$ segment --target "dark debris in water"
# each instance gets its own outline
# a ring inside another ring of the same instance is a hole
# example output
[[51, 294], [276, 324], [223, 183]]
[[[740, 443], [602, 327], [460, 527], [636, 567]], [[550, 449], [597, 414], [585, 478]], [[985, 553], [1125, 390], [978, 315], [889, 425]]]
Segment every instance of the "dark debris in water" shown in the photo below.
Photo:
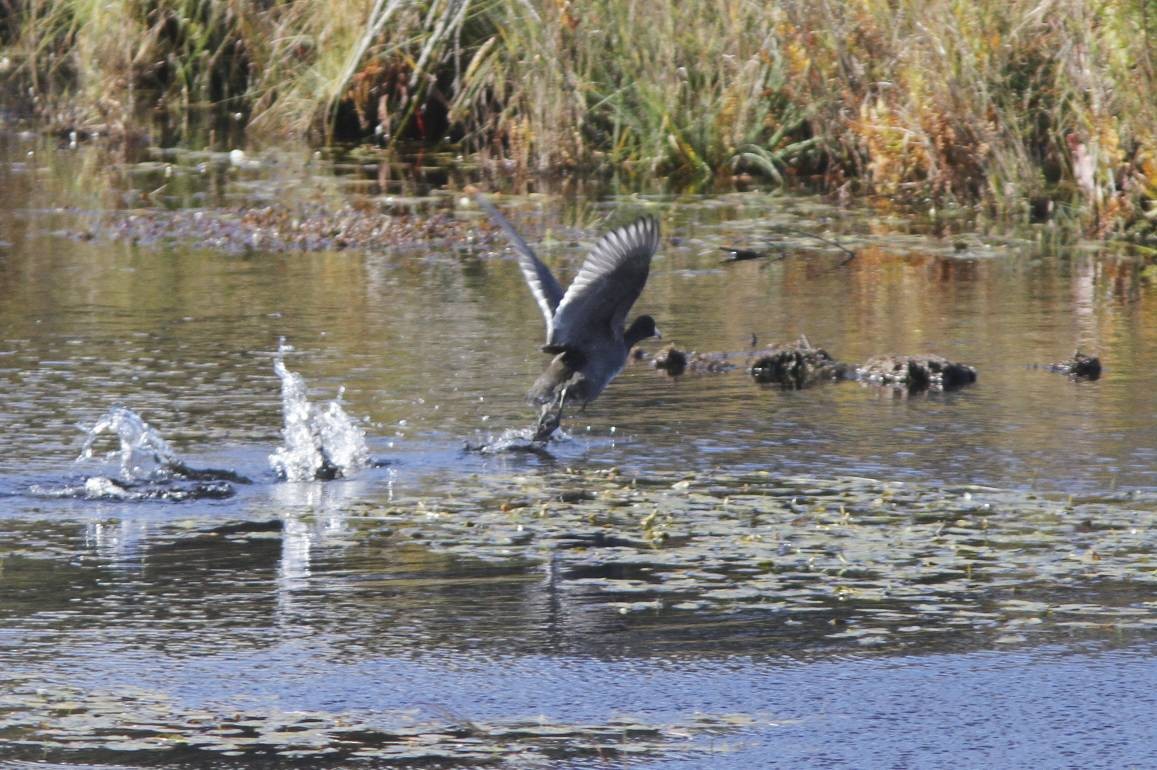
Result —
[[670, 345], [656, 354], [652, 362], [655, 369], [662, 371], [672, 377], [678, 377], [687, 372], [705, 374], [714, 374], [730, 371], [738, 368], [731, 353], [723, 352], [701, 352], [693, 351], [687, 352]]
[[1092, 381], [1100, 378], [1102, 370], [1100, 358], [1087, 355], [1077, 350], [1072, 357], [1068, 360], [1051, 364], [1047, 367], [1050, 371], [1067, 375], [1072, 378]]
[[39, 496], [99, 501], [142, 502], [181, 502], [228, 499], [236, 494], [235, 484], [252, 484], [247, 477], [228, 469], [194, 468], [177, 459], [167, 458], [146, 478], [115, 478], [103, 476], [86, 477], [81, 482], [49, 487], [41, 485], [34, 486], [29, 492]]
[[665, 348], [655, 355], [653, 362], [653, 366], [657, 369], [664, 371], [671, 376], [675, 377], [683, 374], [687, 368], [688, 358], [687, 354], [671, 345]]
[[842, 379], [848, 377], [849, 367], [837, 361], [823, 349], [813, 346], [804, 336], [797, 341], [783, 345], [775, 345], [753, 353], [750, 374], [759, 383], [776, 384], [786, 388], [802, 389], [820, 382]]
[[[808, 388], [824, 382], [851, 380], [915, 392], [930, 390], [951, 390], [976, 382], [976, 368], [936, 355], [899, 356], [895, 355], [877, 356], [858, 366], [838, 361], [824, 349], [811, 344], [807, 338], [801, 336], [796, 342], [772, 345], [745, 353], [709, 352], [686, 352], [672, 345], [658, 352], [651, 361], [654, 368], [675, 378], [689, 372], [711, 374], [726, 372], [738, 368], [737, 360], [742, 360], [748, 372], [756, 382], [795, 390]], [[1072, 362], [1052, 365], [1049, 369], [1091, 379], [1099, 375], [1099, 361], [1092, 359], [1088, 362], [1078, 354]], [[648, 360], [646, 352], [635, 350], [634, 360]]]
[[721, 251], [725, 252], [728, 256], [720, 262], [724, 263], [753, 260], [765, 258], [768, 256], [765, 252], [762, 252], [740, 247], [728, 247], [719, 247]]
[[230, 469], [216, 469], [208, 468], [200, 469], [191, 467], [179, 460], [169, 460], [162, 469], [170, 478], [180, 480], [218, 482], [225, 482], [241, 484], [248, 484], [253, 483], [250, 479]]
[[93, 476], [84, 479], [82, 483], [70, 483], [57, 487], [35, 486], [30, 489], [31, 494], [38, 496], [100, 501], [143, 502], [159, 501], [166, 502], [184, 502], [204, 500], [225, 499], [235, 496], [236, 490], [230, 481], [201, 480], [191, 481], [178, 478], [161, 478], [137, 481], [130, 481], [101, 476]]
[[974, 367], [952, 361], [939, 355], [885, 355], [873, 357], [863, 364], [855, 366], [838, 361], [825, 350], [811, 344], [805, 336], [795, 342], [771, 346], [749, 354], [750, 365], [748, 371], [757, 382], [776, 385], [791, 389], [804, 389], [823, 382], [843, 380], [857, 380], [864, 383], [902, 389], [912, 392], [931, 390], [952, 390], [977, 381]]
[[904, 388], [910, 391], [937, 390], [952, 390], [975, 382], [977, 378], [976, 370], [971, 366], [954, 362], [937, 355], [897, 356], [875, 356], [856, 369], [857, 378], [868, 383]]
[[228, 536], [247, 535], [257, 533], [283, 532], [285, 526], [284, 522], [279, 519], [265, 521], [246, 521], [217, 526], [207, 530], [205, 534], [220, 536]]

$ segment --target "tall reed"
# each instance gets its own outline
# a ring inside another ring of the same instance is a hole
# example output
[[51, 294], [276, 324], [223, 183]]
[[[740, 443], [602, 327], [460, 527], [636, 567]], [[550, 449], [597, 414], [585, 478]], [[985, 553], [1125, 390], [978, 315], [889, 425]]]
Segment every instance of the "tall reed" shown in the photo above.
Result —
[[146, 109], [182, 117], [200, 106], [225, 107], [262, 135], [454, 141], [533, 171], [614, 164], [615, 168], [705, 178], [739, 171], [781, 180], [804, 176], [824, 186], [949, 204], [983, 202], [998, 211], [1036, 216], [1073, 215], [1098, 232], [1152, 220], [1157, 184], [1157, 109], [1151, 41], [1157, 29], [1157, 8], [1151, 0], [775, 0], [333, 0], [13, 0], [4, 35], [4, 55], [17, 64], [40, 109], [73, 122], [127, 127]]

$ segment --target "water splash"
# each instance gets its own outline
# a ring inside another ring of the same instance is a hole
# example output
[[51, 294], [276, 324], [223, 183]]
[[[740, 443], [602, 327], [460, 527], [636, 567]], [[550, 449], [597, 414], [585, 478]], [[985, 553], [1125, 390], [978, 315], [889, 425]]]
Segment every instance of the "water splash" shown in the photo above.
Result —
[[281, 382], [284, 421], [283, 436], [285, 444], [269, 456], [270, 465], [277, 474], [289, 481], [324, 480], [347, 477], [370, 464], [371, 460], [365, 434], [339, 403], [344, 390], [339, 391], [338, 397], [323, 407], [311, 404], [304, 378], [285, 367], [284, 354], [293, 350], [282, 341], [274, 361], [274, 369]]
[[476, 443], [468, 441], [464, 447], [468, 451], [489, 454], [517, 453], [521, 452], [544, 455], [550, 455], [548, 444], [567, 442], [572, 441], [572, 436], [561, 428], [555, 428], [548, 438], [542, 439], [540, 428], [508, 428], [496, 437], [491, 435], [488, 440]]
[[[77, 462], [93, 459], [96, 445], [101, 436], [107, 433], [115, 433], [119, 440], [119, 450], [121, 477], [126, 481], [153, 478], [180, 463], [162, 436], [153, 429], [138, 415], [130, 409], [117, 405], [108, 410], [92, 428], [86, 429], [88, 434]], [[106, 459], [113, 460], [119, 453], [115, 450], [107, 454]]]
[[[191, 500], [228, 498], [234, 494], [232, 483], [250, 483], [248, 478], [229, 470], [191, 468], [175, 454], [163, 437], [131, 409], [119, 405], [111, 408], [90, 428], [80, 428], [87, 433], [80, 455], [75, 459], [78, 463], [98, 459], [108, 461], [119, 460], [120, 472], [117, 477], [96, 476], [86, 477], [79, 483], [71, 483], [58, 487], [35, 485], [29, 490], [33, 494], [48, 497], [127, 501], [160, 500], [174, 502]], [[115, 435], [117, 447], [98, 458], [97, 445], [105, 435]]]

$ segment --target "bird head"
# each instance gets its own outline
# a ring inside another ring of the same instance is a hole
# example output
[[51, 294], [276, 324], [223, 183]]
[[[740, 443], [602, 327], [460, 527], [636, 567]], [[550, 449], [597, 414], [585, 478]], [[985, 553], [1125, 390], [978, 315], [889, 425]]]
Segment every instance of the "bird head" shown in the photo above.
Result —
[[656, 326], [653, 318], [649, 315], [643, 315], [636, 318], [624, 333], [624, 338], [628, 348], [647, 338], [653, 337], [661, 339], [661, 334]]

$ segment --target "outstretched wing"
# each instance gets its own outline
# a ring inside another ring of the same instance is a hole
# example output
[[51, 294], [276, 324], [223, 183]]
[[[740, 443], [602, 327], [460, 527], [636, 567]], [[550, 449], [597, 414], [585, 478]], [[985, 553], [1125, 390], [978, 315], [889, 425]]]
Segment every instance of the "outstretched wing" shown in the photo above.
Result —
[[479, 192], [474, 199], [504, 231], [518, 255], [519, 265], [532, 292], [543, 313], [547, 326], [547, 340], [553, 335], [553, 321], [555, 312], [564, 296], [564, 291], [549, 269], [538, 257], [509, 221]]
[[577, 345], [594, 335], [600, 336], [609, 333], [621, 337], [627, 313], [641, 293], [648, 277], [651, 260], [659, 245], [659, 226], [656, 218], [645, 216], [628, 225], [611, 231], [598, 241], [586, 259], [558, 306], [549, 338], [549, 347], [559, 349]]

